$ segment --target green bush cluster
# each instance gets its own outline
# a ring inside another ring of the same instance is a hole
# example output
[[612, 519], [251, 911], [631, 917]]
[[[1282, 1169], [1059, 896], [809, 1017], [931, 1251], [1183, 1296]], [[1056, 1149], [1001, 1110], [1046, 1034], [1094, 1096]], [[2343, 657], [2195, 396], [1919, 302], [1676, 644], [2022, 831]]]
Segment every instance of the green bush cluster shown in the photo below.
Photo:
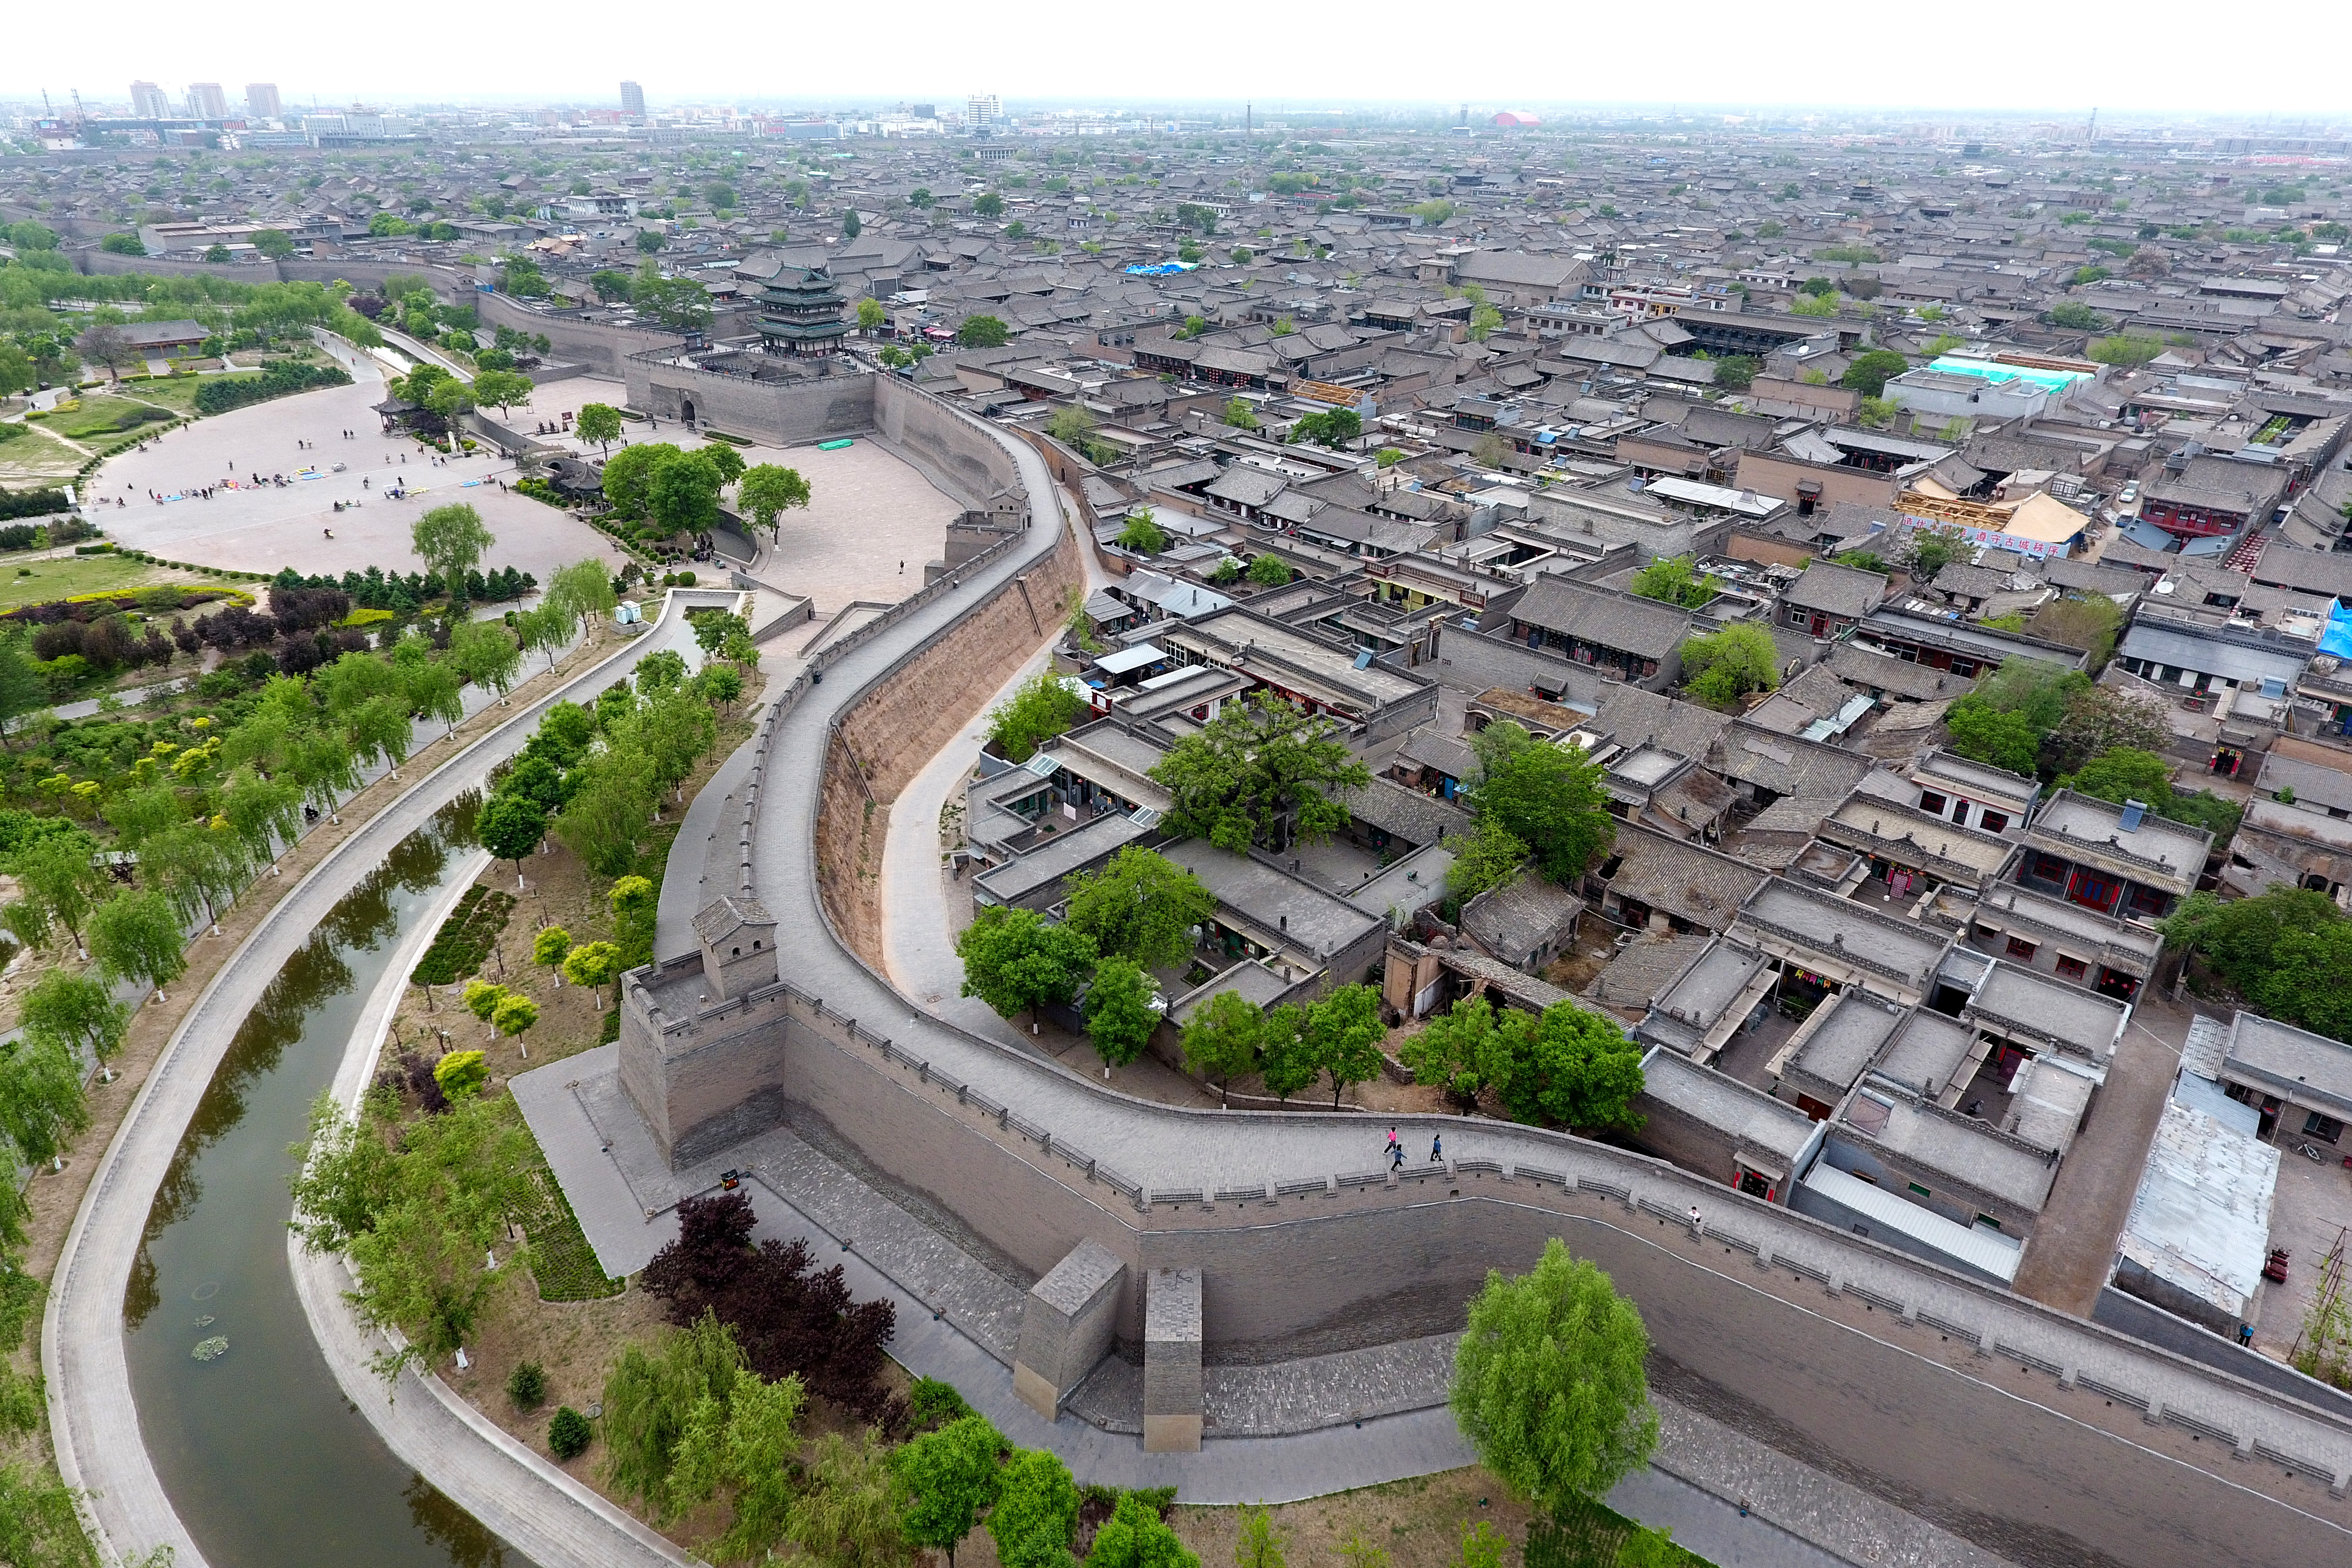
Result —
[[593, 1439], [593, 1430], [589, 1419], [580, 1412], [567, 1406], [560, 1408], [550, 1423], [548, 1437], [550, 1450], [559, 1459], [567, 1461], [585, 1452]]

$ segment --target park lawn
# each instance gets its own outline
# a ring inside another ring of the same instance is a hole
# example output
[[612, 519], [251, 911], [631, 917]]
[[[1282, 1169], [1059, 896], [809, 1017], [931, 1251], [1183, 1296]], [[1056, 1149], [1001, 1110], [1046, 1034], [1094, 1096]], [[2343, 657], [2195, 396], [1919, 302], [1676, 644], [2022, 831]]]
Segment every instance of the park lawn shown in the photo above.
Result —
[[48, 435], [37, 423], [24, 425], [26, 434], [0, 442], [0, 484], [25, 488], [29, 481], [68, 478], [77, 475], [85, 459], [83, 455]]
[[169, 409], [177, 416], [195, 417], [194, 397], [198, 390], [209, 382], [225, 379], [219, 376], [184, 376], [177, 378], [127, 382], [121, 390], [122, 396]]
[[111, 554], [54, 558], [11, 564], [7, 557], [0, 557], [0, 612], [32, 603], [87, 594], [166, 583], [212, 581], [196, 574], [131, 559]]
[[73, 412], [48, 415], [37, 422], [57, 434], [100, 452], [142, 438], [145, 423], [163, 422], [141, 420], [150, 406], [139, 399], [93, 392], [83, 396]]

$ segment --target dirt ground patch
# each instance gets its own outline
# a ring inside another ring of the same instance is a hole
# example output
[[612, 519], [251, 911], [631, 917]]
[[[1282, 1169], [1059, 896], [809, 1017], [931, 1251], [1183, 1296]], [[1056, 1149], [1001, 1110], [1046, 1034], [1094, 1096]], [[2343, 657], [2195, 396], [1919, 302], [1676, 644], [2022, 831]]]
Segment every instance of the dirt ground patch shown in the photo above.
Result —
[[[1349, 1568], [1340, 1546], [1355, 1536], [1387, 1553], [1387, 1568], [1450, 1568], [1457, 1562], [1461, 1536], [1474, 1522], [1484, 1521], [1509, 1541], [1503, 1558], [1505, 1568], [1519, 1568], [1530, 1511], [1511, 1499], [1486, 1471], [1475, 1467], [1269, 1508], [1270, 1518], [1292, 1568]], [[1239, 1508], [1178, 1505], [1168, 1521], [1205, 1568], [1220, 1568], [1234, 1562], [1240, 1524]], [[995, 1545], [983, 1526], [957, 1547], [956, 1568], [999, 1568]]]

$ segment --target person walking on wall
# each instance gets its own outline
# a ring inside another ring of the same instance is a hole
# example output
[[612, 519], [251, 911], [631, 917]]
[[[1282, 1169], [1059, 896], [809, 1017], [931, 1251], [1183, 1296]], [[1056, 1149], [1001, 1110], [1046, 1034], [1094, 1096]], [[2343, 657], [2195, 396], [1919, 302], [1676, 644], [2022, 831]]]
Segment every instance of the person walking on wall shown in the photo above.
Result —
[[1430, 1163], [1436, 1165], [1443, 1163], [1442, 1141], [1442, 1134], [1433, 1135], [1430, 1158]]

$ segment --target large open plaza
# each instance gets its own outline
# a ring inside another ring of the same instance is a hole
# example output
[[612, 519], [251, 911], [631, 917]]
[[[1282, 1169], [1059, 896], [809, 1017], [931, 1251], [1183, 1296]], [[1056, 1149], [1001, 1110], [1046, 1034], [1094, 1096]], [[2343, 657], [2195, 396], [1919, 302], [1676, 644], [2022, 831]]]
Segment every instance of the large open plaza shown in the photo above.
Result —
[[[441, 459], [411, 438], [385, 434], [375, 408], [387, 395], [373, 361], [346, 356], [355, 384], [296, 395], [194, 422], [110, 460], [95, 477], [91, 517], [121, 545], [170, 559], [269, 573], [289, 567], [308, 574], [419, 569], [409, 530], [425, 510], [454, 501], [475, 507], [498, 541], [486, 565], [514, 566], [545, 580], [554, 567], [593, 554], [620, 566], [626, 557], [614, 539], [559, 509], [512, 489], [519, 465], [490, 450]], [[916, 470], [870, 438], [841, 449], [743, 447], [745, 463], [794, 466], [811, 484], [811, 506], [786, 513], [758, 555], [761, 579], [830, 614], [855, 601], [893, 601], [921, 584], [924, 563], [940, 558], [946, 525], [961, 508]], [[626, 390], [617, 382], [574, 376], [535, 390], [531, 402], [487, 413], [517, 434], [594, 459], [604, 454], [566, 435], [538, 435], [588, 402], [621, 403]], [[700, 443], [684, 428], [639, 421], [628, 423], [622, 442]]]

